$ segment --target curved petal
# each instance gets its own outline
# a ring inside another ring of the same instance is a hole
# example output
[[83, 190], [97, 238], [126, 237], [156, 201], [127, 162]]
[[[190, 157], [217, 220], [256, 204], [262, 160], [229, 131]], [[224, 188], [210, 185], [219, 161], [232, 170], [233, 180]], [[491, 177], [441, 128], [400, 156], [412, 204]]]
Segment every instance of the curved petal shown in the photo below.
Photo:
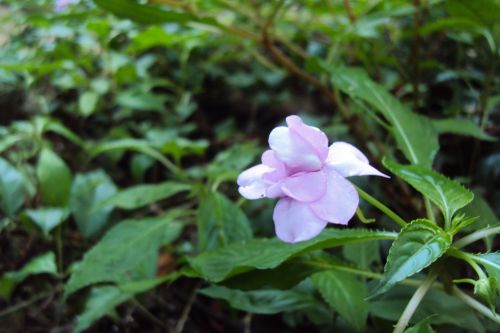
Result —
[[382, 173], [370, 165], [368, 160], [362, 152], [352, 145], [345, 142], [335, 142], [330, 146], [327, 161], [326, 159], [326, 164], [332, 167], [344, 177], [370, 175], [374, 175], [389, 178], [390, 177]]
[[289, 198], [284, 198], [279, 200], [274, 210], [273, 217], [275, 225], [275, 230], [278, 238], [286, 242], [293, 243], [308, 240], [318, 235], [325, 227], [327, 225], [327, 221], [321, 219], [316, 216], [309, 207], [308, 204], [302, 203]]
[[287, 169], [285, 164], [277, 158], [275, 152], [272, 150], [266, 150], [262, 155], [261, 159], [263, 164], [270, 167], [274, 169], [273, 171], [265, 174], [264, 177], [265, 180], [271, 183], [274, 183], [282, 180], [287, 177], [288, 173]]
[[273, 129], [269, 136], [269, 144], [271, 148], [275, 153], [277, 158], [285, 163], [293, 172], [308, 171], [317, 171], [322, 167], [323, 161], [318, 155], [314, 147], [298, 134], [285, 127], [281, 126]]
[[283, 182], [282, 187], [283, 192], [288, 196], [300, 202], [309, 202], [316, 201], [324, 195], [326, 191], [327, 179], [324, 171], [320, 170], [321, 171], [304, 173], [286, 178]]
[[328, 139], [325, 133], [316, 127], [310, 126], [305, 124], [299, 116], [293, 115], [286, 118], [287, 124], [290, 130], [297, 134], [310, 144], [317, 154], [319, 158], [322, 162], [325, 161], [328, 155]]
[[353, 185], [340, 174], [333, 169], [327, 170], [327, 190], [325, 195], [319, 200], [309, 204], [313, 212], [320, 218], [326, 220], [331, 223], [346, 225], [355, 213], [359, 202], [359, 197], [357, 192]]
[[268, 166], [261, 164], [259, 164], [244, 171], [240, 174], [237, 180], [237, 184], [239, 185], [239, 189], [240, 194], [246, 198], [251, 200], [256, 199], [262, 198], [266, 196], [266, 190], [268, 186], [262, 179], [263, 175], [274, 170], [274, 169]]

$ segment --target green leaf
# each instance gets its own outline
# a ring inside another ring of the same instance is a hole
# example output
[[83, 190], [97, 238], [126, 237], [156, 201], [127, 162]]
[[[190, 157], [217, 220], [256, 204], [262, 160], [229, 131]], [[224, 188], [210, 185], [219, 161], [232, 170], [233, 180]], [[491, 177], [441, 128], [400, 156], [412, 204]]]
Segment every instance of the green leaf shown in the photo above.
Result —
[[495, 302], [498, 290], [497, 285], [498, 284], [497, 279], [491, 275], [488, 277], [481, 278], [474, 282], [474, 294], [477, 295], [485, 301], [487, 302], [492, 311], [495, 311]]
[[67, 296], [79, 289], [94, 283], [103, 282], [110, 282], [121, 283], [153, 278], [156, 271], [156, 266], [158, 255], [159, 247], [175, 240], [179, 235], [182, 229], [182, 224], [172, 221], [176, 218], [175, 211], [164, 216], [139, 220], [129, 220], [120, 223], [108, 231], [102, 239], [84, 255], [83, 260], [76, 265], [65, 288], [65, 295]]
[[62, 207], [67, 205], [72, 181], [72, 175], [70, 170], [66, 164], [58, 155], [48, 148], [44, 148], [41, 152], [39, 157], [36, 171], [40, 186], [41, 198], [42, 203], [51, 206], [57, 206]]
[[499, 23], [498, 20], [498, 14], [500, 11], [500, 1], [496, 0], [476, 0], [472, 1], [464, 0], [448, 0], [446, 3], [446, 7], [452, 16], [465, 18], [475, 22], [481, 23], [485, 26], [491, 26]]
[[482, 253], [474, 255], [474, 259], [482, 265], [484, 266], [490, 277], [493, 277], [496, 281], [497, 290], [500, 294], [500, 252], [493, 252], [489, 253]]
[[218, 193], [211, 192], [202, 198], [198, 210], [197, 227], [198, 225], [198, 246], [200, 252], [216, 248], [238, 241], [248, 240], [252, 238], [252, 230], [249, 222], [246, 216], [241, 209], [223, 195]]
[[[460, 211], [464, 213], [468, 216], [475, 217], [479, 217], [479, 220], [475, 223], [465, 227], [462, 231], [470, 232], [482, 229], [496, 224], [500, 221], [491, 207], [485, 199], [478, 193], [474, 191], [474, 198], [472, 202]], [[493, 241], [494, 235], [489, 236], [483, 239], [486, 245], [486, 249], [490, 252], [493, 246]]]
[[357, 331], [362, 331], [365, 327], [368, 314], [368, 303], [365, 299], [367, 291], [365, 283], [361, 282], [355, 275], [338, 271], [326, 271], [314, 274], [311, 278], [313, 283], [327, 303], [336, 311]]
[[327, 229], [314, 239], [308, 241], [291, 244], [283, 242], [277, 239], [254, 239], [229, 245], [225, 247], [202, 253], [196, 257], [190, 259], [189, 261], [194, 270], [207, 280], [213, 282], [219, 282], [235, 275], [255, 269], [271, 269], [298, 255], [319, 249], [339, 246], [347, 244], [372, 240], [391, 239], [395, 239], [395, 233], [380, 231], [374, 231], [362, 229]]
[[103, 229], [106, 225], [113, 208], [112, 206], [100, 206], [101, 202], [109, 198], [116, 193], [116, 187], [107, 174], [100, 170], [85, 174], [78, 174], [75, 179], [71, 188], [70, 207], [78, 227], [84, 237], [93, 237]]
[[310, 293], [306, 293], [296, 289], [282, 290], [267, 289], [251, 291], [244, 291], [232, 289], [220, 286], [213, 285], [199, 291], [199, 293], [212, 298], [221, 299], [227, 301], [232, 308], [252, 313], [263, 314], [274, 314], [293, 311], [321, 306], [323, 305], [315, 299]]
[[180, 192], [189, 190], [190, 186], [186, 184], [174, 182], [165, 182], [160, 184], [148, 185], [140, 185], [128, 188], [117, 193], [103, 202], [100, 206], [113, 206], [125, 209], [136, 209], [170, 197]]
[[424, 319], [423, 319], [413, 326], [405, 330], [404, 333], [434, 333], [434, 331], [431, 326], [431, 318], [433, 317], [428, 317]]
[[96, 321], [102, 317], [109, 314], [120, 304], [130, 299], [132, 295], [124, 292], [119, 288], [115, 286], [101, 286], [92, 288], [89, 296], [86, 302], [84, 311], [76, 317], [76, 325], [72, 331], [76, 333], [81, 332], [88, 328]]
[[26, 212], [27, 216], [43, 231], [46, 236], [57, 226], [66, 220], [69, 214], [69, 210], [65, 208], [42, 208], [34, 210], [28, 209]]
[[395, 139], [399, 148], [411, 163], [421, 165], [425, 167], [430, 168], [435, 155], [439, 148], [438, 137], [431, 121], [427, 118], [412, 112], [409, 108], [404, 105], [387, 91], [384, 87], [376, 83], [370, 79], [364, 70], [351, 68], [342, 68], [330, 68], [331, 76], [334, 85], [345, 93], [353, 98], [359, 98], [368, 103], [384, 116], [391, 125]]
[[358, 268], [368, 269], [372, 264], [376, 262], [380, 262], [379, 243], [375, 241], [370, 241], [372, 242], [367, 242], [351, 244], [347, 244], [342, 247], [342, 251], [345, 258], [355, 264]]
[[451, 235], [447, 233], [427, 219], [419, 219], [413, 221], [402, 229], [398, 236], [391, 246], [384, 269], [384, 274], [376, 290], [371, 296], [372, 298], [385, 292], [397, 283], [419, 272], [430, 265], [444, 254], [451, 244], [452, 239]]
[[426, 197], [428, 198], [440, 208], [443, 214], [446, 223], [450, 222], [456, 211], [465, 206], [473, 200], [474, 196], [472, 192], [466, 189], [458, 183], [449, 179], [442, 175], [434, 171], [415, 165], [403, 165], [384, 159], [383, 164], [392, 172], [407, 182]]
[[96, 92], [92, 91], [86, 91], [79, 96], [78, 105], [80, 114], [81, 114], [86, 117], [91, 115], [95, 112], [99, 96]]
[[496, 138], [485, 133], [480, 127], [470, 120], [466, 119], [454, 118], [447, 119], [435, 119], [431, 121], [439, 134], [448, 133], [456, 134], [460, 135], [469, 136], [482, 140], [489, 141], [496, 141]]
[[57, 275], [57, 269], [55, 260], [55, 256], [53, 252], [48, 252], [34, 258], [24, 266], [21, 270], [12, 272], [8, 272], [4, 274], [0, 280], [0, 296], [2, 297], [9, 298], [16, 285], [22, 282], [26, 278], [31, 275], [36, 274], [42, 274], [44, 273], [53, 275]]
[[24, 179], [21, 173], [8, 162], [4, 159], [0, 157], [0, 209], [9, 217], [13, 217], [16, 212], [24, 203], [25, 195]]

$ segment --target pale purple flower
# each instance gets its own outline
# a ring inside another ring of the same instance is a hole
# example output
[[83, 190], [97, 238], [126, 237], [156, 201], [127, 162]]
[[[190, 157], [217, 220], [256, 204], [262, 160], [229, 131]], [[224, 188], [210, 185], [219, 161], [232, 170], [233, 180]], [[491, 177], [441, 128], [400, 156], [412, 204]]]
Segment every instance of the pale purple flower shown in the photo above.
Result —
[[55, 0], [54, 6], [54, 10], [57, 12], [61, 12], [65, 10], [70, 4], [74, 4], [79, 2], [79, 0]]
[[327, 136], [318, 128], [306, 125], [299, 116], [290, 116], [285, 119], [288, 127], [280, 126], [272, 130], [269, 136], [270, 149], [262, 153], [262, 164], [251, 167], [240, 174], [237, 181], [240, 194], [248, 199], [271, 198], [279, 198], [273, 214], [276, 234], [281, 240], [292, 243], [311, 239], [317, 235], [330, 223], [346, 225], [355, 213], [359, 202], [358, 194], [354, 186], [344, 177], [368, 175], [388, 177], [371, 166], [365, 155], [355, 147], [345, 142], [334, 142], [329, 148]]

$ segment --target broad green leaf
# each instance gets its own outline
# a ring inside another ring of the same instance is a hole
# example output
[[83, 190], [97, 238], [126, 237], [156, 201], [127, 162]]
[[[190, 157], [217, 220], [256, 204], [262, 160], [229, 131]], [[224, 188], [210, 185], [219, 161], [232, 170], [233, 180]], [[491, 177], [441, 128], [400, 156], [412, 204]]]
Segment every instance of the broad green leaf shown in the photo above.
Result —
[[47, 119], [47, 122], [45, 126], [45, 131], [50, 132], [56, 133], [64, 137], [74, 143], [78, 145], [83, 146], [85, 145], [85, 143], [79, 136], [59, 122], [53, 119]]
[[170, 197], [180, 192], [189, 190], [190, 186], [186, 184], [174, 182], [164, 182], [164, 183], [148, 185], [137, 185], [118, 192], [103, 202], [100, 206], [113, 206], [125, 209], [136, 209]]
[[324, 306], [313, 297], [311, 293], [306, 293], [296, 289], [282, 290], [267, 289], [251, 291], [244, 291], [232, 289], [220, 286], [213, 285], [199, 291], [199, 293], [212, 298], [221, 299], [227, 301], [232, 308], [252, 313], [263, 314], [274, 314], [299, 310], [309, 308]]
[[466, 119], [454, 118], [447, 119], [435, 119], [431, 121], [439, 134], [445, 133], [449, 133], [473, 137], [479, 139], [487, 141], [496, 141], [496, 138], [485, 133], [480, 127], [470, 120]]
[[450, 246], [452, 239], [451, 235], [447, 233], [427, 219], [419, 219], [413, 221], [402, 229], [398, 236], [391, 246], [384, 269], [384, 274], [378, 286], [371, 297], [379, 295], [385, 292], [397, 283], [419, 272], [430, 265], [443, 255]]
[[368, 103], [384, 116], [391, 125], [395, 139], [399, 148], [411, 163], [421, 165], [424, 167], [430, 168], [435, 155], [439, 148], [438, 137], [431, 121], [427, 118], [412, 112], [409, 108], [402, 104], [397, 98], [393, 96], [382, 86], [372, 81], [362, 69], [344, 68], [330, 68], [332, 83], [345, 93], [354, 98], [359, 98]]
[[431, 317], [428, 317], [418, 322], [418, 323], [411, 327], [405, 330], [404, 333], [434, 333], [434, 331], [431, 326]]
[[497, 285], [497, 290], [500, 294], [500, 252], [492, 252], [490, 253], [482, 253], [474, 255], [474, 259], [484, 266], [490, 277], [495, 278]]
[[76, 333], [81, 332], [88, 328], [96, 321], [102, 317], [109, 314], [120, 304], [130, 299], [132, 295], [123, 291], [119, 288], [115, 286], [101, 286], [92, 288], [85, 305], [85, 308], [82, 313], [77, 316], [76, 321], [76, 325], [72, 331]]
[[445, 2], [447, 9], [453, 17], [460, 17], [468, 19], [474, 22], [480, 23], [486, 26], [499, 25], [498, 14], [500, 11], [500, 0], [476, 0], [472, 1], [464, 0], [449, 0]]
[[175, 240], [179, 235], [182, 229], [182, 224], [172, 221], [176, 218], [175, 212], [164, 216], [139, 220], [129, 220], [120, 223], [108, 231], [100, 241], [85, 254], [81, 262], [76, 265], [65, 288], [66, 296], [81, 288], [94, 283], [105, 282], [121, 283], [154, 278], [158, 255], [159, 247]]
[[95, 112], [99, 96], [96, 92], [92, 91], [86, 91], [79, 96], [78, 103], [79, 113], [86, 117], [91, 115]]
[[313, 283], [327, 303], [336, 311], [357, 331], [362, 331], [365, 327], [368, 314], [368, 303], [365, 299], [367, 292], [365, 283], [361, 282], [355, 275], [349, 273], [337, 271], [326, 271], [315, 273], [311, 278]]
[[234, 242], [248, 240], [252, 238], [252, 230], [249, 222], [246, 216], [241, 209], [222, 194], [218, 193], [210, 192], [202, 198], [198, 210], [197, 224], [198, 228], [198, 247], [200, 252], [224, 246]]
[[69, 214], [69, 210], [65, 208], [41, 208], [34, 210], [30, 209], [26, 210], [27, 216], [47, 235], [57, 226], [66, 220]]
[[355, 264], [358, 268], [368, 269], [372, 264], [376, 262], [380, 262], [379, 243], [375, 241], [367, 242], [351, 244], [347, 244], [342, 247], [342, 251], [345, 258]]
[[0, 279], [0, 297], [9, 298], [16, 285], [20, 283], [29, 276], [35, 274], [42, 274], [44, 273], [53, 275], [57, 275], [57, 269], [55, 260], [55, 256], [53, 252], [48, 252], [34, 258], [18, 271], [10, 272], [5, 273]]
[[161, 112], [165, 110], [165, 105], [166, 97], [162, 95], [154, 93], [150, 91], [144, 91], [141, 89], [135, 89], [131, 88], [120, 92], [117, 97], [117, 103], [122, 107], [136, 110], [149, 111], [156, 111]]
[[100, 170], [85, 174], [78, 174], [75, 179], [71, 188], [70, 207], [78, 227], [84, 237], [92, 237], [101, 231], [106, 225], [113, 208], [112, 206], [100, 206], [101, 202], [109, 198], [116, 193], [116, 187], [107, 174]]
[[[460, 299], [441, 290], [436, 288], [431, 288], [422, 300], [411, 319], [411, 323], [417, 323], [422, 320], [430, 317], [430, 322], [434, 325], [448, 324], [460, 329], [472, 332], [484, 333], [485, 331], [483, 324], [476, 315], [474, 311]], [[407, 304], [415, 291], [416, 287], [412, 287], [404, 285], [397, 285], [378, 299], [369, 302], [369, 311], [372, 316], [395, 322], [399, 319]]]
[[434, 171], [415, 165], [403, 165], [384, 159], [383, 164], [392, 172], [407, 182], [426, 197], [428, 198], [440, 208], [444, 216], [446, 223], [448, 223], [456, 212], [468, 204], [473, 200], [474, 196], [472, 192], [466, 189], [461, 185]]
[[0, 209], [9, 217], [13, 217], [17, 210], [23, 205], [25, 198], [25, 194], [24, 179], [21, 173], [8, 162], [4, 159], [0, 157]]
[[202, 253], [196, 257], [189, 260], [190, 264], [198, 274], [207, 280], [213, 282], [219, 282], [232, 276], [255, 269], [271, 269], [298, 255], [320, 249], [333, 247], [353, 243], [373, 240], [394, 239], [396, 234], [391, 232], [364, 230], [366, 229], [327, 229], [314, 239], [308, 241], [291, 244], [283, 242], [277, 239], [254, 239], [229, 245], [225, 247]]
[[45, 148], [40, 152], [36, 171], [40, 186], [41, 198], [42, 203], [46, 205], [62, 207], [67, 205], [72, 181], [72, 175], [70, 170], [64, 161], [55, 153], [49, 149]]

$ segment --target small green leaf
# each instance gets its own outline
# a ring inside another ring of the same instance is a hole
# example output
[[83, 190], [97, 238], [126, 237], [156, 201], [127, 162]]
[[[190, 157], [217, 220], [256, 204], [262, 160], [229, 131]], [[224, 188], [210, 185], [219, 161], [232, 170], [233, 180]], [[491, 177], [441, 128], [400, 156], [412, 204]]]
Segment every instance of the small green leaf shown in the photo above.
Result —
[[419, 272], [430, 265], [444, 254], [451, 244], [452, 237], [430, 221], [425, 219], [419, 219], [413, 221], [401, 230], [401, 232], [393, 243], [389, 252], [382, 279], [371, 297], [374, 297], [385, 292], [397, 283]]
[[106, 225], [113, 208], [112, 206], [99, 207], [101, 202], [111, 197], [116, 191], [116, 187], [107, 174], [100, 170], [89, 173], [77, 175], [71, 188], [70, 207], [78, 227], [84, 237], [93, 237], [103, 229]]
[[496, 138], [485, 133], [480, 127], [470, 120], [466, 119], [454, 118], [447, 119], [431, 120], [439, 134], [445, 133], [449, 133], [473, 137], [479, 139], [487, 141], [496, 141]]
[[44, 148], [41, 152], [39, 158], [36, 171], [40, 186], [41, 198], [42, 203], [51, 206], [57, 206], [61, 207], [66, 206], [68, 202], [72, 179], [72, 175], [70, 170], [64, 161], [55, 153], [51, 149]]
[[474, 259], [482, 265], [484, 266], [490, 277], [493, 277], [496, 281], [496, 289], [500, 294], [500, 252], [494, 252], [490, 253], [482, 253], [474, 255]]
[[434, 171], [415, 165], [403, 165], [384, 159], [383, 164], [392, 172], [407, 182], [426, 197], [428, 198], [440, 208], [443, 214], [446, 223], [450, 222], [456, 211], [470, 203], [474, 197], [473, 193], [465, 188], [461, 185]]
[[215, 282], [219, 282], [233, 276], [256, 269], [269, 269], [274, 268], [294, 257], [304, 253], [324, 248], [328, 248], [347, 244], [373, 240], [394, 239], [396, 234], [391, 232], [364, 230], [366, 229], [327, 229], [314, 239], [308, 241], [291, 244], [283, 242], [277, 239], [254, 239], [233, 244], [203, 253], [189, 260], [191, 265], [195, 271], [208, 281]]
[[423, 319], [413, 326], [405, 330], [404, 333], [434, 333], [434, 331], [431, 326], [431, 318], [433, 317], [428, 317], [424, 319]]
[[94, 283], [105, 282], [122, 283], [153, 278], [155, 274], [159, 247], [175, 240], [179, 235], [182, 229], [182, 224], [172, 220], [177, 216], [175, 211], [164, 216], [139, 220], [129, 220], [120, 223], [107, 232], [101, 240], [85, 254], [83, 260], [76, 265], [65, 288], [65, 296], [69, 295], [79, 289]]
[[0, 297], [9, 298], [11, 293], [14, 289], [16, 285], [20, 283], [26, 278], [31, 275], [36, 274], [42, 274], [44, 273], [53, 275], [57, 275], [57, 269], [55, 260], [55, 256], [53, 252], [48, 252], [34, 258], [24, 266], [21, 270], [13, 272], [8, 272], [4, 274], [0, 280]]
[[[371, 80], [364, 70], [352, 68], [331, 67], [327, 65], [323, 65], [326, 69], [330, 71], [333, 84], [348, 95], [354, 98], [359, 98], [368, 103], [384, 116], [391, 125], [398, 147], [412, 164], [417, 164], [427, 168], [431, 167], [433, 159], [439, 148], [438, 138], [437, 133], [429, 119], [413, 112], [399, 101], [396, 97], [392, 96], [383, 86]], [[421, 139], [425, 136], [425, 140]]]
[[220, 247], [238, 241], [248, 240], [252, 238], [252, 230], [249, 222], [246, 216], [241, 209], [220, 193], [211, 192], [202, 198], [198, 211], [197, 225], [198, 227], [198, 246], [200, 252]]
[[316, 300], [310, 293], [306, 293], [296, 289], [282, 290], [267, 289], [251, 291], [244, 291], [232, 289], [220, 286], [213, 285], [199, 291], [199, 293], [212, 298], [221, 299], [227, 301], [232, 308], [253, 313], [262, 314], [273, 314], [294, 311], [309, 308], [319, 307], [323, 305]]
[[27, 216], [43, 231], [46, 236], [57, 226], [67, 219], [69, 214], [69, 210], [65, 208], [42, 208], [34, 210], [28, 209], [26, 212]]
[[495, 302], [497, 294], [497, 281], [494, 276], [490, 275], [489, 277], [480, 278], [480, 279], [474, 282], [474, 293], [487, 302], [491, 309], [494, 311], [495, 307]]
[[99, 96], [96, 92], [92, 91], [86, 91], [79, 96], [78, 105], [79, 110], [80, 114], [81, 114], [86, 117], [91, 115], [95, 112]]
[[22, 174], [8, 162], [4, 159], [0, 157], [0, 209], [9, 217], [13, 217], [16, 212], [24, 203], [25, 195], [24, 179]]
[[125, 209], [136, 209], [170, 197], [180, 192], [189, 190], [190, 186], [186, 184], [174, 182], [165, 182], [160, 184], [148, 185], [139, 185], [122, 190], [104, 201], [98, 206], [113, 206]]
[[115, 286], [101, 286], [92, 288], [91, 292], [86, 302], [84, 311], [76, 317], [76, 325], [73, 330], [73, 332], [78, 333], [83, 331], [91, 326], [96, 321], [102, 317], [109, 314], [120, 304], [130, 299], [132, 295], [124, 292], [119, 288]]
[[362, 331], [365, 327], [368, 314], [368, 303], [365, 299], [367, 291], [365, 283], [361, 282], [355, 275], [338, 271], [326, 271], [314, 274], [311, 278], [313, 283], [327, 303], [336, 311], [357, 331]]

